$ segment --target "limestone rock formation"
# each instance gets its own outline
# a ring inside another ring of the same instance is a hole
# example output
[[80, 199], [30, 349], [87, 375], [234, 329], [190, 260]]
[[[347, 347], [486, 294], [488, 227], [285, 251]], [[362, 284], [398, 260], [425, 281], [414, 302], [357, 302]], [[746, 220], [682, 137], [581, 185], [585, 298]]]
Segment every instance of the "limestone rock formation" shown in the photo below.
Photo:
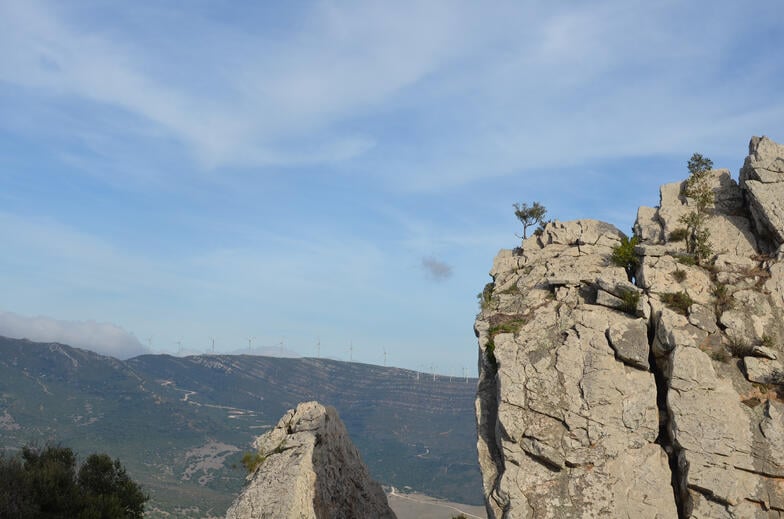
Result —
[[663, 185], [658, 208], [640, 207], [633, 230], [640, 240], [629, 270], [610, 261], [612, 250], [621, 243], [622, 233], [613, 226], [593, 220], [550, 223], [514, 251], [502, 250], [496, 257], [475, 328], [479, 343], [480, 380], [477, 397], [478, 447], [489, 518], [639, 517], [644, 518], [784, 518], [784, 293], [784, 190], [784, 147], [755, 136], [737, 183], [727, 170], [713, 170], [710, 179], [715, 198], [705, 223], [710, 233], [711, 259], [698, 266], [687, 252], [680, 218], [694, 208], [694, 202], [683, 195], [682, 182]]
[[379, 484], [372, 480], [335, 409], [315, 402], [306, 402], [287, 412], [273, 429], [258, 438], [254, 445], [261, 457], [261, 462], [249, 477], [249, 483], [227, 512], [226, 519], [294, 518], [301, 519], [336, 519], [367, 518], [394, 519], [395, 515], [389, 507], [384, 493]]

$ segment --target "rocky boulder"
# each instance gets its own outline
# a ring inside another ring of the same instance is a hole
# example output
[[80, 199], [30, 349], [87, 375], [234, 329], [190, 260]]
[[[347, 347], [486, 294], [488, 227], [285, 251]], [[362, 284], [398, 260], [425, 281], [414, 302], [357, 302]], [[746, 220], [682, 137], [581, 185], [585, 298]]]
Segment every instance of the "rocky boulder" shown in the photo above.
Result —
[[335, 409], [315, 402], [306, 402], [299, 405], [285, 414], [274, 428], [257, 439], [254, 446], [258, 454], [258, 465], [248, 477], [249, 483], [227, 512], [226, 519], [294, 518], [315, 519], [381, 518], [391, 519], [395, 517], [379, 484], [372, 480]]
[[759, 234], [764, 238], [772, 242], [772, 247], [777, 248], [784, 242], [784, 146], [775, 143], [766, 137], [753, 137], [749, 145], [749, 153], [740, 172], [741, 185], [748, 195], [749, 207]]

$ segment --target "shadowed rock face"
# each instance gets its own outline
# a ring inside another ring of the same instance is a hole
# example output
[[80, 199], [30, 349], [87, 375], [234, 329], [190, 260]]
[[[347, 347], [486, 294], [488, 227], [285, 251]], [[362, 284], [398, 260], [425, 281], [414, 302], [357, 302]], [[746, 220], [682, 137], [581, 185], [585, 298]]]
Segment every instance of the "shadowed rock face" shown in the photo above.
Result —
[[372, 480], [356, 449], [351, 442], [344, 426], [334, 408], [322, 406], [316, 402], [306, 402], [287, 412], [274, 429], [259, 437], [254, 444], [263, 461], [249, 477], [249, 483], [227, 512], [226, 519], [289, 518], [329, 519], [371, 517], [385, 519], [394, 519], [395, 515], [388, 506], [386, 497], [380, 485]]
[[[591, 220], [549, 223], [541, 234], [527, 239], [517, 254], [503, 249], [494, 260], [492, 293], [474, 324], [479, 343], [480, 380], [477, 397], [478, 447], [488, 514], [492, 518], [637, 517], [654, 518], [784, 518], [784, 408], [781, 385], [784, 380], [784, 265], [780, 248], [784, 240], [783, 198], [775, 189], [784, 183], [784, 148], [765, 138], [754, 138], [738, 185], [726, 170], [714, 170], [711, 177], [715, 200], [706, 221], [714, 254], [708, 266], [684, 265], [685, 243], [668, 240], [671, 232], [683, 226], [679, 218], [694, 208], [693, 202], [682, 196], [681, 183], [663, 185], [659, 208], [640, 208], [634, 229], [641, 242], [635, 251], [639, 264], [630, 283], [623, 267], [611, 264], [610, 257], [623, 234], [611, 225]], [[679, 306], [671, 294], [688, 295]]]

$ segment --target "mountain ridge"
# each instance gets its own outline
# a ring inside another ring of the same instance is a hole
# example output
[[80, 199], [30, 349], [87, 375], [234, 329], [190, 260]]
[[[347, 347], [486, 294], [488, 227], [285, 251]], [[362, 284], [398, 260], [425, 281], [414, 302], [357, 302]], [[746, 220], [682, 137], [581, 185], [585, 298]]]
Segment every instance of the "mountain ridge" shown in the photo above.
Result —
[[206, 513], [221, 515], [242, 486], [245, 474], [238, 466], [241, 455], [261, 432], [273, 426], [286, 410], [315, 397], [336, 408], [375, 479], [400, 488], [407, 486], [425, 493], [463, 502], [481, 500], [476, 463], [473, 406], [476, 379], [452, 379], [426, 375], [402, 369], [313, 358], [295, 359], [250, 356], [206, 355], [180, 358], [167, 355], [144, 355], [125, 361], [56, 343], [44, 344], [0, 337], [0, 428], [2, 432], [2, 448], [18, 448], [29, 441], [58, 441], [84, 453], [103, 450], [118, 458], [149, 488], [153, 498], [151, 506], [163, 513], [175, 510], [182, 517], [202, 517]]

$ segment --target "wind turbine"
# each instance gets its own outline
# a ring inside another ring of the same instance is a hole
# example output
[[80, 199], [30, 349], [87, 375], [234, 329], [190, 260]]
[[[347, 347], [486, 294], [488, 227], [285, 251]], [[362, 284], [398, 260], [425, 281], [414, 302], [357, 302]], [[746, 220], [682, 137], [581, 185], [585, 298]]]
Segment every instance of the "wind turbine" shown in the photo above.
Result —
[[147, 340], [148, 345], [148, 349], [152, 352], [152, 336], [148, 336], [146, 340]]
[[317, 337], [316, 350], [316, 354], [317, 358], [320, 358], [320, 337]]
[[215, 349], [215, 339], [212, 337], [210, 337], [211, 343], [211, 352], [214, 353]]
[[383, 349], [384, 361], [384, 365], [386, 368], [387, 364], [387, 352], [386, 348]]
[[177, 350], [178, 355], [181, 355], [182, 351], [182, 340], [175, 341], [178, 346], [178, 352]]
[[254, 336], [250, 336], [249, 338], [248, 336], [248, 351], [250, 352], [252, 349], [252, 342], [255, 338]]
[[354, 340], [350, 341], [349, 354], [350, 352], [350, 362], [353, 362], [353, 341]]

